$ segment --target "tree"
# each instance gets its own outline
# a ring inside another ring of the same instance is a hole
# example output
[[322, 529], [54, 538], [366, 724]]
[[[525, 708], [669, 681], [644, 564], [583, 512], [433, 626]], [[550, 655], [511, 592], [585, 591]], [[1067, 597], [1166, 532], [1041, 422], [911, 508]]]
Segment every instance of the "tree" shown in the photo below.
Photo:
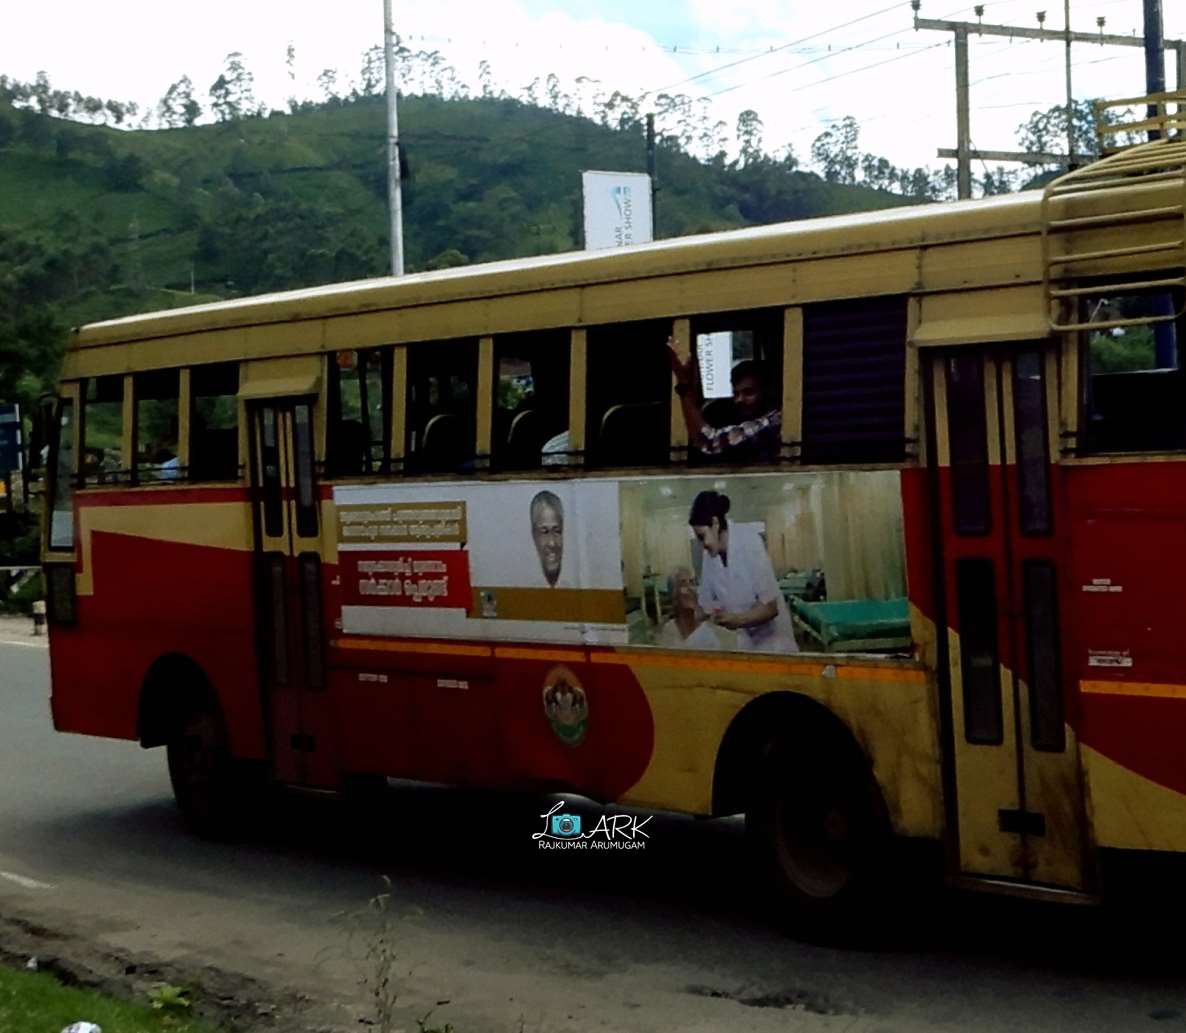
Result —
[[738, 117], [736, 131], [739, 147], [739, 167], [745, 167], [760, 161], [763, 157], [762, 144], [763, 123], [757, 112], [750, 108], [741, 112]]
[[234, 107], [229, 84], [225, 75], [221, 74], [210, 87], [209, 93], [211, 100], [211, 107], [215, 114], [218, 121], [227, 122], [237, 117], [237, 112]]
[[176, 127], [193, 125], [201, 111], [193, 97], [193, 84], [189, 77], [186, 75], [170, 86], [158, 104], [158, 116], [161, 124], [167, 127]]
[[851, 184], [856, 183], [856, 173], [860, 163], [860, 153], [858, 148], [859, 126], [853, 116], [845, 116], [816, 138], [812, 145], [811, 152], [813, 161], [822, 172], [828, 182]]
[[231, 95], [240, 118], [256, 112], [257, 104], [254, 94], [254, 76], [243, 63], [243, 55], [239, 52], [232, 52], [226, 56], [225, 71]]
[[359, 96], [366, 97], [382, 94], [385, 77], [385, 61], [384, 48], [378, 44], [367, 49], [363, 54], [359, 86], [357, 92]]
[[[1067, 147], [1067, 111], [1065, 105], [1058, 105], [1042, 111], [1034, 111], [1028, 120], [1017, 127], [1017, 138], [1022, 148], [1029, 153], [1042, 153], [1065, 154]], [[1100, 155], [1094, 106], [1092, 100], [1075, 100], [1072, 104], [1072, 121], [1075, 152], [1093, 159]], [[1131, 119], [1132, 113], [1109, 110], [1104, 113], [1104, 125], [1115, 125]], [[1139, 136], [1129, 133], [1120, 134], [1111, 141], [1114, 146], [1127, 146], [1139, 142]], [[1046, 168], [1056, 167], [1047, 163]]]
[[254, 77], [243, 63], [242, 54], [238, 52], [231, 52], [225, 59], [224, 70], [210, 87], [211, 106], [219, 122], [233, 121], [254, 113], [257, 108], [253, 90]]
[[336, 69], [325, 68], [319, 75], [316, 81], [324, 96], [325, 103], [329, 104], [337, 102], [341, 99], [337, 91], [337, 84], [338, 74]]

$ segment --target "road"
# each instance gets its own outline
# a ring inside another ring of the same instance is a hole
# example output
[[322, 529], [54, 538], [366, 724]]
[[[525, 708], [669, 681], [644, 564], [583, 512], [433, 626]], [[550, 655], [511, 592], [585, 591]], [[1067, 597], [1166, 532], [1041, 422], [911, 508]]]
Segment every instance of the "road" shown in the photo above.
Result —
[[173, 809], [162, 754], [125, 743], [54, 734], [49, 724], [47, 651], [16, 622], [0, 622], [0, 944], [10, 956], [35, 949], [62, 956], [88, 952], [93, 971], [192, 981], [243, 1021], [258, 1006], [260, 1029], [355, 1030], [368, 1005], [358, 981], [375, 930], [353, 921], [388, 876], [392, 880], [390, 941], [396, 949], [403, 1029], [429, 1011], [461, 1033], [633, 1030], [875, 1031], [1136, 1030], [1186, 1025], [1186, 993], [1178, 949], [1164, 949], [1154, 932], [1169, 920], [941, 893], [883, 931], [875, 950], [802, 943], [762, 918], [753, 907], [737, 824], [656, 817], [645, 852], [542, 854], [532, 842], [542, 801], [518, 796], [399, 785], [367, 812], [317, 798], [279, 800], [245, 843], [216, 845], [186, 835]]

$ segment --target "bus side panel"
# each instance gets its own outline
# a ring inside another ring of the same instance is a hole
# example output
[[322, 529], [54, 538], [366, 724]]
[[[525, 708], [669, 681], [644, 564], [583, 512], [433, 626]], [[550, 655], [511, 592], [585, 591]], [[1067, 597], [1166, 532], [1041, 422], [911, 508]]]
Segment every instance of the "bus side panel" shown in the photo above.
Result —
[[[256, 666], [250, 551], [242, 547], [213, 547], [116, 531], [122, 524], [133, 531], [146, 510], [156, 510], [148, 516], [167, 528], [170, 517], [157, 505], [138, 507], [131, 501], [116, 507], [87, 506], [80, 508], [81, 548], [77, 621], [74, 626], [54, 626], [50, 640], [53, 677], [52, 712], [58, 730], [129, 739], [136, 738], [140, 694], [152, 664], [170, 653], [188, 658], [202, 670], [219, 696], [236, 755], [257, 758], [265, 755]], [[185, 523], [202, 521], [202, 512], [186, 513]], [[172, 526], [166, 533], [184, 538], [185, 526]], [[212, 520], [195, 537], [208, 537]], [[177, 508], [201, 511], [200, 505]]]
[[[654, 730], [648, 701], [627, 667], [589, 663], [584, 653], [526, 646], [502, 647], [518, 655], [513, 659], [496, 658], [492, 647], [471, 643], [389, 641], [383, 642], [346, 638], [337, 641], [330, 683], [338, 724], [337, 733], [345, 766], [351, 770], [463, 785], [570, 789], [598, 799], [615, 800], [636, 782], [652, 757]], [[583, 695], [583, 720], [569, 701], [567, 713], [549, 712], [545, 692], [562, 676], [574, 699]]]
[[1182, 645], [1186, 624], [1186, 464], [1177, 462], [1115, 463], [1066, 467], [1075, 557], [1069, 603], [1078, 632], [1077, 675], [1086, 773], [1096, 840], [1102, 846], [1141, 849], [1186, 850], [1186, 660]]
[[645, 692], [655, 719], [655, 753], [643, 777], [623, 795], [624, 802], [700, 814], [711, 813], [715, 761], [728, 727], [748, 702], [768, 693], [796, 693], [818, 702], [843, 722], [871, 763], [897, 834], [938, 838], [942, 819], [934, 693], [928, 673], [913, 664], [861, 660], [855, 657], [803, 654], [793, 660], [775, 661], [705, 655], [694, 673], [687, 668], [687, 657], [656, 652], [633, 663], [631, 671]]

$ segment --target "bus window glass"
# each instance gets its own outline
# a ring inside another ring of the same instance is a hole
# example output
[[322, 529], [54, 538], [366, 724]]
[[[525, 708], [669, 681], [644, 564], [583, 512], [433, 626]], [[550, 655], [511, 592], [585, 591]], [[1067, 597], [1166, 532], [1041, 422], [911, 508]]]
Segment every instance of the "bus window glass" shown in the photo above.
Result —
[[89, 379], [86, 383], [83, 418], [83, 461], [81, 465], [82, 482], [86, 484], [112, 483], [120, 479], [122, 470], [123, 416], [123, 376], [113, 375]]
[[478, 340], [427, 342], [408, 347], [407, 458], [405, 466], [415, 472], [452, 472], [472, 470], [476, 444], [476, 393], [478, 365]]
[[259, 410], [259, 447], [260, 483], [262, 488], [264, 533], [271, 538], [279, 537], [283, 531], [282, 488], [280, 459], [278, 414], [275, 405], [267, 405]]
[[998, 660], [996, 589], [993, 563], [990, 559], [969, 558], [957, 560], [956, 577], [957, 611], [960, 633], [960, 655], [965, 739], [969, 744], [1000, 744], [1003, 740], [1003, 715]]
[[495, 340], [495, 369], [492, 438], [492, 462], [498, 469], [527, 469], [540, 466], [547, 459], [548, 465], [566, 465], [569, 401], [570, 332], [565, 330], [499, 336]]
[[330, 412], [327, 468], [330, 476], [352, 476], [384, 472], [389, 468], [389, 446], [391, 427], [391, 390], [392, 348], [342, 351], [334, 356], [330, 366]]
[[[1088, 332], [1084, 394], [1084, 419], [1079, 438], [1082, 449], [1089, 452], [1140, 452], [1186, 449], [1186, 381], [1179, 354], [1186, 328], [1186, 315], [1175, 320], [1148, 325], [1113, 327]], [[1135, 293], [1097, 302], [1089, 316], [1094, 321], [1161, 316], [1183, 311], [1182, 292], [1162, 292]]]
[[778, 461], [782, 442], [781, 423], [783, 312], [781, 308], [692, 318], [691, 329], [700, 377], [701, 399], [681, 394], [686, 419], [693, 420], [696, 413], [689, 414], [699, 401], [701, 429], [697, 432], [689, 425], [689, 451], [692, 462], [767, 463]]
[[60, 407], [55, 439], [51, 446], [51, 460], [54, 465], [48, 480], [53, 492], [51, 524], [49, 545], [51, 549], [71, 550], [74, 544], [73, 503], [74, 469], [74, 407], [72, 399], [63, 399]]
[[295, 458], [294, 466], [297, 534], [303, 537], [314, 537], [318, 529], [316, 495], [314, 480], [314, 451], [312, 414], [309, 404], [299, 403], [293, 408], [293, 434]]
[[134, 381], [135, 411], [136, 473], [138, 481], [144, 483], [177, 481], [182, 475], [179, 454], [179, 373], [176, 369], [136, 374]]
[[802, 389], [802, 458], [805, 463], [866, 463], [901, 462], [905, 453], [905, 419], [907, 304], [903, 295], [812, 304], [804, 307]]
[[987, 431], [982, 358], [978, 354], [969, 354], [951, 358], [946, 363], [947, 391], [947, 423], [949, 438], [954, 525], [956, 533], [966, 535], [987, 534], [990, 528], [990, 505]]
[[1020, 525], [1023, 534], [1044, 535], [1051, 533], [1048, 439], [1046, 416], [1043, 358], [1041, 351], [1026, 351], [1018, 354], [1014, 361], [1013, 394], [1019, 488]]
[[1055, 567], [1052, 562], [1041, 560], [1026, 561], [1024, 568], [1024, 601], [1028, 644], [1031, 742], [1036, 749], [1062, 751], [1065, 747], [1065, 732], [1063, 712], [1061, 668], [1059, 656], [1060, 643], [1057, 605], [1058, 587]]
[[586, 394], [588, 465], [603, 467], [647, 466], [666, 465], [669, 461], [670, 431], [671, 374], [666, 343], [673, 329], [670, 321], [655, 320], [595, 327], [588, 330]]
[[194, 368], [191, 372], [191, 390], [189, 476], [194, 481], [236, 480], [239, 475], [238, 404], [239, 374], [237, 363], [228, 363]]

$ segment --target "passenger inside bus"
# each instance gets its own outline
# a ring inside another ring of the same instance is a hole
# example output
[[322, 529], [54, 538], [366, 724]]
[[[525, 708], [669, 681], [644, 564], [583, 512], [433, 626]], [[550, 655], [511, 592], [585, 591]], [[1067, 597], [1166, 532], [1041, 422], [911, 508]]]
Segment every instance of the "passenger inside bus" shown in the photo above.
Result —
[[754, 360], [742, 360], [731, 369], [732, 400], [732, 421], [715, 425], [710, 421], [711, 411], [703, 396], [696, 350], [685, 361], [675, 348], [673, 339], [668, 338], [667, 348], [691, 445], [705, 456], [719, 457], [728, 462], [775, 462], [779, 457], [781, 445], [781, 409], [770, 404], [767, 378], [760, 364]]

